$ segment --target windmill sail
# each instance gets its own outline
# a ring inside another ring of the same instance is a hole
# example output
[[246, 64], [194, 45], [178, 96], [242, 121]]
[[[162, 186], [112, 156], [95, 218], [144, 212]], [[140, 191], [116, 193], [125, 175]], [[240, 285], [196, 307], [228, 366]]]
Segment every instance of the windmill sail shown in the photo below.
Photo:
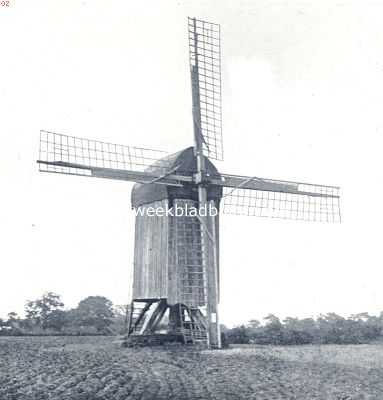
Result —
[[213, 159], [219, 160], [223, 160], [222, 125], [221, 90], [221, 59], [220, 36], [220, 25], [203, 21], [193, 18], [188, 18], [190, 67], [192, 86], [194, 132], [196, 141], [201, 141], [204, 154]]
[[[40, 134], [39, 165], [39, 171], [75, 175], [124, 180], [147, 183], [158, 183], [181, 186], [181, 181], [192, 182], [190, 177], [174, 175], [176, 169], [169, 169], [170, 161], [168, 153], [156, 150], [115, 144], [60, 134], [41, 130]], [[154, 164], [156, 172], [151, 172]]]
[[[194, 133], [195, 145], [171, 155], [157, 150], [120, 145], [42, 131], [40, 135], [40, 154], [38, 162], [40, 171], [138, 182], [132, 193], [132, 207], [147, 210], [159, 207], [160, 213], [137, 213], [136, 219], [134, 278], [134, 289], [128, 331], [129, 335], [141, 335], [152, 334], [161, 321], [167, 326], [167, 332], [174, 341], [175, 333], [182, 335], [184, 343], [205, 342], [208, 347], [221, 347], [219, 312], [219, 216], [201, 212], [205, 209], [212, 210], [222, 204], [221, 210], [227, 214], [250, 215], [312, 221], [340, 222], [339, 187], [225, 174], [221, 174], [208, 158], [223, 160], [221, 89], [221, 58], [220, 25], [188, 17], [188, 26]], [[161, 212], [169, 205], [184, 209], [185, 215], [173, 215]], [[200, 213], [186, 215], [187, 205], [192, 209], [200, 207]], [[162, 320], [168, 309], [170, 313]], [[145, 305], [138, 308], [136, 303]]]
[[267, 217], [300, 220], [326, 222], [341, 222], [339, 187], [288, 181], [266, 179], [255, 177], [250, 177], [221, 174], [220, 179], [221, 183], [216, 180], [212, 180], [217, 184], [224, 186], [223, 205], [223, 213], [230, 214]]

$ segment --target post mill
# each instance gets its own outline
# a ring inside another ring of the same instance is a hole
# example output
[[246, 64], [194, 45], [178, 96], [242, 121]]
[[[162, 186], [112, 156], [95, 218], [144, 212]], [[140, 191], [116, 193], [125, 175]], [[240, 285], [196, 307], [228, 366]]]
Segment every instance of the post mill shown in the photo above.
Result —
[[[40, 171], [130, 181], [136, 182], [132, 192], [132, 206], [136, 209], [133, 294], [128, 327], [128, 340], [141, 342], [179, 340], [185, 343], [204, 343], [210, 348], [221, 348], [221, 340], [218, 309], [219, 297], [219, 213], [238, 214], [328, 222], [340, 222], [339, 195], [338, 187], [220, 173], [210, 160], [223, 160], [221, 97], [221, 56], [220, 25], [188, 17], [188, 23], [194, 145], [173, 155], [156, 150], [119, 145], [44, 131], [40, 131], [40, 151], [38, 160]], [[176, 209], [183, 210], [182, 215], [175, 215]], [[188, 207], [196, 212], [186, 213]]]

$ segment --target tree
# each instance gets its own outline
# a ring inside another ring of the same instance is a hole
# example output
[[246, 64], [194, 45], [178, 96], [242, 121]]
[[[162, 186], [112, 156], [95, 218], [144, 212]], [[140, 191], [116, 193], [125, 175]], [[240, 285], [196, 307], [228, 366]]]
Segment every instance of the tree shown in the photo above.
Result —
[[5, 322], [6, 325], [13, 330], [17, 330], [20, 326], [22, 322], [22, 321], [16, 312], [9, 312], [7, 315], [8, 319]]
[[226, 336], [229, 343], [242, 344], [247, 344], [250, 342], [250, 338], [248, 333], [248, 329], [243, 325], [241, 325], [231, 329], [226, 332]]
[[272, 314], [270, 314], [263, 319], [267, 322], [266, 323], [263, 332], [264, 338], [262, 338], [268, 342], [268, 343], [277, 345], [283, 343], [283, 332], [284, 328], [279, 318]]
[[283, 322], [283, 344], [291, 345], [306, 344], [314, 342], [316, 326], [315, 325], [315, 320], [308, 318], [301, 320], [295, 318], [287, 317]]
[[114, 333], [122, 334], [126, 333], [130, 309], [130, 305], [115, 305], [113, 308], [113, 322], [110, 327]]
[[96, 328], [98, 333], [109, 333], [108, 328], [113, 322], [114, 313], [113, 310], [113, 303], [108, 299], [102, 296], [89, 296], [80, 302], [75, 312], [76, 324], [79, 325]]
[[355, 334], [355, 321], [350, 319], [348, 320], [343, 317], [338, 315], [334, 313], [328, 313], [324, 315], [320, 315], [318, 319], [318, 324], [320, 339], [322, 343], [344, 344], [351, 343], [359, 343], [360, 341]]
[[0, 331], [2, 331], [2, 334], [13, 335], [17, 335], [21, 333], [21, 329], [20, 328], [22, 324], [22, 321], [16, 312], [9, 312], [7, 315], [7, 320], [3, 320], [1, 324]]
[[20, 319], [16, 312], [12, 311], [9, 314], [8, 312], [7, 318], [8, 316], [8, 321], [18, 321], [16, 320]]
[[49, 327], [49, 322], [52, 317], [52, 313], [57, 311], [64, 307], [64, 306], [59, 295], [52, 292], [47, 292], [40, 298], [36, 300], [27, 302], [25, 308], [26, 315], [26, 319], [35, 323], [45, 329]]
[[254, 330], [258, 329], [261, 325], [260, 321], [256, 320], [257, 319], [253, 319], [248, 322], [248, 327], [254, 329]]
[[45, 326], [46, 328], [50, 328], [58, 331], [61, 332], [64, 327], [67, 323], [67, 316], [68, 312], [63, 310], [57, 309], [49, 313], [47, 317], [45, 322]]

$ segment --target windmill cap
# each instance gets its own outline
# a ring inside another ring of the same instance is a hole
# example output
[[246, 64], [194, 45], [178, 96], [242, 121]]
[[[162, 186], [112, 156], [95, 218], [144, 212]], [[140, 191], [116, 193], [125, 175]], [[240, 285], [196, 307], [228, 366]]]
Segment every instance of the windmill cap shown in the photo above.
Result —
[[[181, 187], [173, 186], [169, 186], [162, 184], [144, 184], [138, 183], [133, 186], [131, 197], [132, 208], [135, 208], [161, 200], [168, 199], [171, 204], [174, 199], [183, 199], [198, 200], [198, 190], [195, 184], [186, 184]], [[168, 170], [178, 167], [175, 174], [191, 176], [197, 172], [197, 161], [195, 156], [193, 147], [189, 147], [157, 161], [151, 166], [147, 170], [153, 173], [158, 173], [159, 176], [164, 174], [164, 163]], [[207, 190], [207, 200], [215, 200], [218, 205], [222, 195], [222, 188], [217, 186], [210, 186]], [[209, 159], [205, 157], [206, 169], [208, 175], [215, 176], [219, 176], [218, 170]]]

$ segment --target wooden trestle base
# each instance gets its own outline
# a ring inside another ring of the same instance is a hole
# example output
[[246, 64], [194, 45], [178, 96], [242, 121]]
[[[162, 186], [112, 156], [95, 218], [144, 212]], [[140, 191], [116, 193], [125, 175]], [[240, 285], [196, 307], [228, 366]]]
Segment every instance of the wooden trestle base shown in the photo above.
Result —
[[127, 334], [123, 341], [123, 345], [127, 347], [134, 346], [141, 346], [160, 345], [168, 343], [196, 344], [203, 345], [207, 345], [207, 334], [206, 319], [199, 308], [188, 307], [183, 304], [176, 304], [172, 305], [168, 304], [167, 299], [134, 299], [131, 304], [128, 321]]

